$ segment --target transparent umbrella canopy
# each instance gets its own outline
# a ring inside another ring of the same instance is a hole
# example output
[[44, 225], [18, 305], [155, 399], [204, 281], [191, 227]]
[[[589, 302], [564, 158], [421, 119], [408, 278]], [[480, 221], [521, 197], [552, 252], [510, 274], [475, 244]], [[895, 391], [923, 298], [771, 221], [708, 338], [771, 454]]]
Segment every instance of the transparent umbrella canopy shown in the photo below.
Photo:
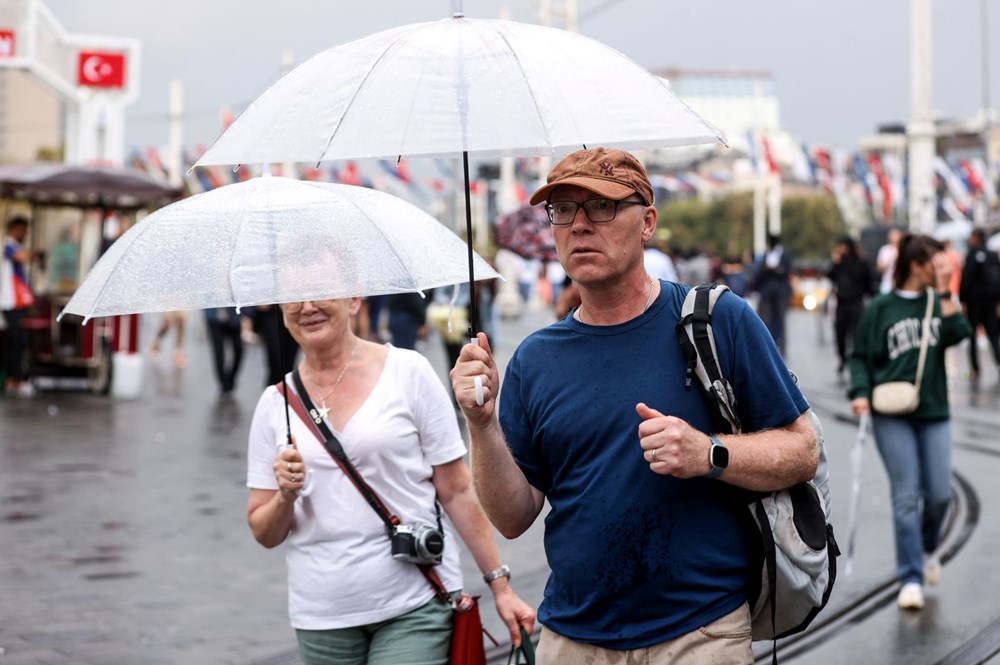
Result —
[[196, 163], [200, 165], [296, 161], [317, 163], [327, 159], [474, 155], [484, 157], [504, 155], [552, 155], [596, 145], [626, 149], [669, 147], [724, 141], [720, 133], [679, 99], [663, 81], [622, 54], [591, 38], [558, 29], [509, 21], [473, 19], [459, 15], [445, 20], [400, 26], [330, 48], [296, 67], [259, 96]]
[[[359, 187], [267, 176], [215, 189], [163, 207], [129, 230], [102, 256], [61, 313], [90, 318], [117, 314], [243, 306], [417, 291], [460, 283], [467, 279], [466, 246], [460, 238], [418, 207], [387, 194]], [[474, 258], [480, 280], [499, 276], [478, 254]]]
[[391, 28], [323, 51], [286, 74], [251, 103], [195, 165], [241, 164], [294, 161], [317, 164], [330, 159], [463, 156], [465, 179], [466, 223], [469, 246], [469, 282], [474, 280], [468, 158], [475, 157], [555, 155], [590, 146], [637, 149], [725, 142], [721, 134], [677, 97], [665, 82], [617, 51], [591, 38], [558, 29], [509, 21], [466, 18], [460, 9], [452, 18]]

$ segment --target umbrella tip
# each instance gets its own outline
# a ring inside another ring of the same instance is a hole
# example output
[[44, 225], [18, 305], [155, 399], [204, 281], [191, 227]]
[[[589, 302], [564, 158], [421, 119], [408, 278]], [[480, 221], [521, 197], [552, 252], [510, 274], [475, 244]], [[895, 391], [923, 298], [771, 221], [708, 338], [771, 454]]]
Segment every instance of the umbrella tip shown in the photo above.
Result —
[[464, 18], [464, 13], [462, 0], [453, 0], [453, 18]]

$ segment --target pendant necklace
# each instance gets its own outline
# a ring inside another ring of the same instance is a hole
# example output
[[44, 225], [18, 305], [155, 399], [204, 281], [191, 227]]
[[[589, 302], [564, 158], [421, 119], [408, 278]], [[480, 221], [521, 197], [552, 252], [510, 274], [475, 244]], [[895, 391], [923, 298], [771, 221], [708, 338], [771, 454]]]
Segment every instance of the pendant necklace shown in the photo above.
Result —
[[326, 403], [326, 398], [332, 394], [340, 384], [344, 378], [347, 370], [355, 354], [357, 343], [357, 337], [355, 337], [351, 353], [332, 388], [319, 400], [321, 405], [317, 410], [324, 419], [327, 419], [330, 409]]

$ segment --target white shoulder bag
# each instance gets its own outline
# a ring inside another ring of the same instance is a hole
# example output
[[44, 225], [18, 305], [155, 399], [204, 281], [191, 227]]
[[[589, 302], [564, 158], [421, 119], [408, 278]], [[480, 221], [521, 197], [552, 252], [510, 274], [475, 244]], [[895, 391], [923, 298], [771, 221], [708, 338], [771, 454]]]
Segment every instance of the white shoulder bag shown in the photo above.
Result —
[[923, 320], [921, 345], [916, 376], [916, 384], [900, 380], [876, 385], [872, 393], [872, 409], [879, 413], [889, 415], [903, 415], [915, 412], [919, 406], [920, 396], [920, 388], [926, 357], [929, 340], [930, 326], [934, 302], [934, 291], [928, 287], [927, 292], [927, 309]]

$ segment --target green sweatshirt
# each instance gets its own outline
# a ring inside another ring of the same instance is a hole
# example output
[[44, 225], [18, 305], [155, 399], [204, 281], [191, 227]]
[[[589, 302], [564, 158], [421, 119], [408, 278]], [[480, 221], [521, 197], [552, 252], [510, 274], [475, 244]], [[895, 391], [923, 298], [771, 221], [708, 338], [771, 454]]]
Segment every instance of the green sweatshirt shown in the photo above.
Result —
[[[859, 322], [851, 355], [848, 361], [851, 377], [851, 385], [848, 394], [851, 399], [862, 397], [870, 398], [874, 385], [895, 381], [915, 382], [921, 343], [923, 319], [927, 303], [925, 294], [911, 299], [892, 292], [877, 296], [868, 304]], [[940, 301], [935, 301], [930, 328], [930, 337], [920, 391], [920, 405], [912, 417], [925, 420], [941, 420], [949, 417], [949, 409], [944, 354], [946, 348], [956, 344], [971, 334], [973, 329], [961, 312], [945, 318], [941, 318]]]

